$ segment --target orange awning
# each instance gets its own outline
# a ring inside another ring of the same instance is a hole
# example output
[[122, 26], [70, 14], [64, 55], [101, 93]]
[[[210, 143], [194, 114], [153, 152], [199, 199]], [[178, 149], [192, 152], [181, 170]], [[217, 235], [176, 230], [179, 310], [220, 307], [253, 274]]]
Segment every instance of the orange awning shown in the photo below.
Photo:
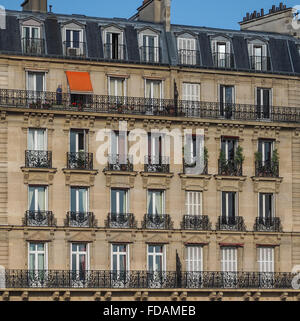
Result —
[[89, 93], [93, 92], [93, 89], [90, 77], [90, 74], [87, 72], [82, 72], [66, 71], [67, 78], [68, 80], [69, 88], [72, 93]]

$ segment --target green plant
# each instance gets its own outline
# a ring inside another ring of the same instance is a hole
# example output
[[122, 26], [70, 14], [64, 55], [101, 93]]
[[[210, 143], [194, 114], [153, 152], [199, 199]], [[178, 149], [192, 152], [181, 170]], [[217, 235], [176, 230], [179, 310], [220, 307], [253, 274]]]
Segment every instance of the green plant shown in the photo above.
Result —
[[234, 160], [235, 158], [236, 163], [241, 164], [244, 162], [245, 158], [243, 154], [243, 148], [240, 146], [238, 146], [236, 150], [235, 156]]
[[257, 162], [261, 162], [262, 160], [262, 153], [257, 151], [256, 153], [255, 151], [255, 161]]
[[208, 151], [207, 147], [204, 147], [204, 162], [207, 163], [209, 158]]
[[276, 150], [275, 148], [272, 154], [272, 162], [275, 166], [275, 164], [278, 165], [279, 163], [279, 156], [277, 148]]

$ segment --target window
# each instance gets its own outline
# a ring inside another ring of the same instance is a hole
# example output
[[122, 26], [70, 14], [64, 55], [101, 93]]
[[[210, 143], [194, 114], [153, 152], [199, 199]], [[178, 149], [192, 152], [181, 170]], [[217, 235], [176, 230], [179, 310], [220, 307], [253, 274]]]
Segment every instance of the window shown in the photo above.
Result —
[[22, 31], [22, 41], [23, 53], [28, 54], [40, 54], [44, 53], [44, 42], [41, 36], [41, 28], [36, 26], [23, 26]]
[[[41, 72], [28, 72], [27, 75], [27, 90], [32, 91], [42, 92], [46, 90], [45, 85], [45, 73]], [[33, 98], [39, 98], [41, 94], [42, 93], [32, 93]]]
[[48, 198], [47, 196], [48, 190], [46, 186], [29, 186], [28, 191], [28, 207], [29, 211], [35, 214], [46, 211], [48, 206]]
[[221, 264], [222, 272], [237, 272], [237, 248], [233, 247], [222, 247], [221, 250]]
[[203, 270], [203, 247], [201, 246], [186, 246], [186, 271], [189, 272], [202, 272]]
[[114, 214], [124, 214], [128, 213], [129, 204], [128, 201], [128, 190], [124, 189], [112, 189], [111, 192], [111, 213]]
[[188, 65], [194, 65], [198, 62], [197, 61], [196, 40], [192, 38], [185, 38], [179, 37], [177, 41], [179, 59], [179, 63], [181, 64]]
[[126, 80], [123, 78], [119, 78], [109, 77], [108, 90], [110, 96], [116, 96], [121, 97], [126, 96]]
[[271, 162], [272, 158], [273, 151], [274, 147], [274, 141], [272, 140], [268, 140], [260, 139], [258, 142], [258, 152], [259, 152], [261, 156], [262, 166], [267, 165]]
[[267, 53], [267, 45], [261, 41], [257, 40], [255, 41], [251, 41], [248, 45], [248, 50], [250, 59], [250, 63], [251, 69], [262, 71], [269, 70], [270, 68], [269, 63], [270, 65], [269, 59]]
[[265, 88], [257, 88], [256, 95], [257, 104], [256, 102], [257, 110], [257, 118], [261, 119], [268, 119], [270, 118], [271, 108], [271, 89]]
[[235, 219], [237, 215], [237, 193], [235, 192], [222, 192], [222, 221], [225, 224], [231, 225], [235, 225], [236, 220]]
[[202, 192], [192, 191], [186, 191], [186, 215], [191, 215], [201, 216], [202, 214]]
[[200, 84], [192, 83], [183, 83], [182, 86], [182, 91], [183, 107], [185, 112], [189, 117], [198, 116], [200, 111]]
[[147, 211], [148, 215], [152, 215], [152, 216], [165, 214], [164, 193], [164, 191], [160, 190], [148, 190], [147, 205]]
[[44, 129], [39, 129], [29, 128], [28, 131], [28, 150], [31, 151], [46, 151], [47, 149], [47, 131]]
[[217, 39], [212, 40], [212, 50], [214, 66], [218, 68], [229, 68], [233, 67], [233, 61], [231, 53], [231, 45], [230, 41], [222, 37], [220, 37], [220, 39], [221, 40]]
[[166, 263], [165, 246], [163, 245], [148, 245], [148, 249], [147, 260], [149, 283], [150, 288], [161, 288], [165, 279], [165, 275], [162, 273], [166, 271]]
[[269, 220], [273, 218], [274, 216], [274, 195], [271, 193], [259, 193], [259, 217], [265, 219], [265, 220]]
[[77, 130], [73, 129], [71, 130], [70, 131], [70, 153], [82, 153], [87, 152], [88, 146], [87, 142], [88, 140], [88, 134], [87, 130]]
[[75, 213], [80, 213], [85, 214], [88, 212], [89, 202], [88, 188], [82, 187], [71, 187], [71, 212], [77, 214]]
[[235, 157], [235, 153], [237, 148], [238, 142], [239, 141], [235, 138], [230, 138], [222, 137], [221, 142], [221, 149], [226, 160], [227, 161], [233, 161]]
[[272, 247], [258, 247], [258, 259], [259, 273], [260, 271], [259, 277], [260, 287], [263, 288], [273, 288], [275, 283], [274, 276], [275, 269], [274, 258], [274, 248]]
[[28, 260], [29, 276], [28, 274], [29, 280], [29, 285], [32, 287], [38, 287], [45, 283], [45, 272], [46, 272], [48, 268], [47, 255], [47, 244], [45, 243], [29, 243], [28, 246]]
[[117, 155], [119, 156], [119, 160], [123, 159], [123, 163], [126, 164], [126, 159], [128, 146], [127, 137], [127, 133], [122, 131], [121, 132], [117, 131], [111, 131], [111, 136], [110, 149], [111, 155], [115, 156]]
[[85, 281], [87, 274], [88, 269], [89, 271], [89, 253], [88, 244], [84, 243], [71, 243], [71, 262], [72, 280], [73, 286], [83, 286], [83, 282]]
[[104, 50], [105, 58], [108, 59], [123, 60], [125, 55], [125, 49], [122, 30], [116, 27], [112, 26], [107, 28], [104, 31]]
[[140, 57], [143, 62], [153, 62], [151, 63], [159, 62], [160, 58], [160, 54], [159, 41], [158, 35], [153, 31], [149, 30], [148, 30], [141, 32], [139, 35]]
[[232, 118], [233, 114], [234, 105], [235, 101], [234, 92], [234, 86], [220, 85], [220, 116], [224, 117], [227, 119], [228, 119]]
[[161, 99], [163, 98], [162, 87], [162, 81], [158, 80], [148, 80], [147, 78], [146, 83], [145, 94], [145, 98], [154, 99]]
[[129, 274], [128, 275], [129, 267], [129, 247], [128, 245], [120, 244], [112, 244], [111, 264], [112, 278], [112, 282], [114, 287], [123, 287], [128, 280]]
[[66, 29], [65, 32], [65, 54], [68, 56], [83, 56], [84, 54], [84, 48], [85, 50], [83, 39], [83, 30], [81, 29], [75, 29], [71, 28], [73, 29]]

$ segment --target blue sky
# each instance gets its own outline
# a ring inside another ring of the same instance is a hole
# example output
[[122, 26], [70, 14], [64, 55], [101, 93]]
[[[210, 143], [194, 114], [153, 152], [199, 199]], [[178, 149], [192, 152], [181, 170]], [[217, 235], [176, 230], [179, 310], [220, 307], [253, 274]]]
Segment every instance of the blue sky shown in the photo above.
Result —
[[[171, 22], [174, 24], [180, 24], [232, 29], [239, 29], [238, 22], [242, 20], [243, 16], [248, 12], [258, 11], [263, 7], [267, 13], [273, 4], [279, 5], [280, 0], [277, 2], [273, 0], [214, 0], [210, 1], [196, 0], [172, 0], [172, 18]], [[48, 4], [53, 5], [53, 11], [57, 13], [63, 13], [70, 14], [74, 13], [100, 17], [114, 17], [127, 18], [133, 15], [136, 11], [135, 9], [140, 6], [143, 0], [48, 0]], [[20, 5], [24, 0], [0, 0], [0, 5], [12, 10], [20, 10]], [[284, 2], [288, 7], [292, 7], [296, 5], [300, 5], [300, 0], [288, 0]]]

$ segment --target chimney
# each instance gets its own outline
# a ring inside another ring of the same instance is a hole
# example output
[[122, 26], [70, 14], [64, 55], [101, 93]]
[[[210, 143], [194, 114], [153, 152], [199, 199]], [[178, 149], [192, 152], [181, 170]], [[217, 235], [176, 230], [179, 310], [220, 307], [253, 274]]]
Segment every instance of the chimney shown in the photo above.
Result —
[[47, 13], [47, 0], [26, 0], [20, 5], [23, 7], [23, 11], [29, 11], [34, 12]]

